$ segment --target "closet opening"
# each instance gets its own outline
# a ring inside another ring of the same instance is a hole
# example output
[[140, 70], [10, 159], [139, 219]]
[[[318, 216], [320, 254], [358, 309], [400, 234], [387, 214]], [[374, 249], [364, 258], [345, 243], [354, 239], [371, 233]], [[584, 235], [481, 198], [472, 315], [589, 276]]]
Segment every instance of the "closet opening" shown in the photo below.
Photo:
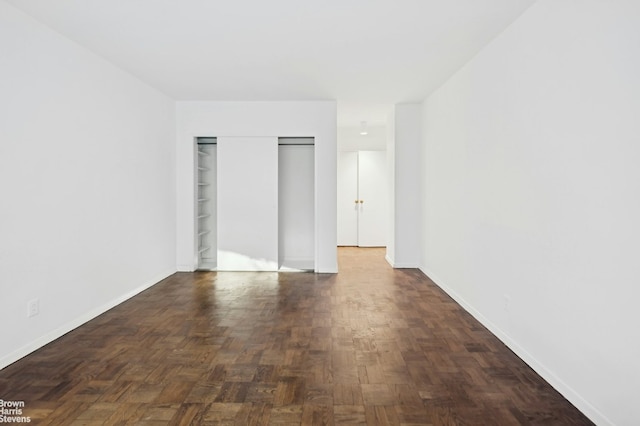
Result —
[[246, 138], [224, 137], [196, 137], [196, 181], [195, 236], [196, 270], [259, 271], [315, 271], [315, 141], [313, 137]]
[[279, 243], [278, 247], [279, 271], [315, 271], [315, 141], [313, 137], [279, 137], [278, 142], [278, 216]]
[[217, 265], [217, 223], [216, 219], [217, 205], [217, 139], [213, 137], [196, 137], [197, 151], [196, 166], [197, 170], [196, 177], [196, 255], [196, 270], [215, 270]]

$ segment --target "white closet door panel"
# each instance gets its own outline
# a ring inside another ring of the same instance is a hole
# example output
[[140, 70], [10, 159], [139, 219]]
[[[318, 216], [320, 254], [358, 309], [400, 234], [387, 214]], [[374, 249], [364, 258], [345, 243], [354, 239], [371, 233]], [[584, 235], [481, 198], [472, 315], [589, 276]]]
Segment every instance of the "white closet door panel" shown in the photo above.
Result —
[[279, 150], [279, 247], [281, 268], [300, 269], [314, 269], [315, 257], [314, 184], [314, 145], [280, 145]]
[[337, 181], [338, 185], [337, 192], [337, 242], [339, 246], [358, 246], [358, 205], [356, 201], [358, 198], [358, 152], [339, 152], [337, 168], [338, 172]]
[[276, 137], [218, 137], [217, 142], [217, 232], [217, 269], [229, 271], [276, 271], [278, 267], [278, 142]]
[[386, 151], [358, 151], [358, 178], [359, 186], [358, 190], [360, 203], [359, 202], [358, 233], [358, 245], [363, 247], [386, 246], [387, 242], [388, 202]]

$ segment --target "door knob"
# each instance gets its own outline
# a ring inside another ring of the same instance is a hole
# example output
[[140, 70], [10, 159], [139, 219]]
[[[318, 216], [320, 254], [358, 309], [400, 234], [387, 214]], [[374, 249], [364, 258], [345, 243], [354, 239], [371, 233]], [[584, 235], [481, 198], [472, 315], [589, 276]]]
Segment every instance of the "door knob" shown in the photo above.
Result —
[[363, 200], [359, 200], [359, 202], [361, 205], [364, 201]]

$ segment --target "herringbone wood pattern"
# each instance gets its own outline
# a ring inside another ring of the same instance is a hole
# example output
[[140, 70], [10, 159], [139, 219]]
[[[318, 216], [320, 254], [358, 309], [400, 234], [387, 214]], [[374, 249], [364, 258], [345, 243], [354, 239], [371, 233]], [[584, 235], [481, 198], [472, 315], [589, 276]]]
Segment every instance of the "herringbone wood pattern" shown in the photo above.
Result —
[[482, 326], [417, 270], [394, 270], [385, 263], [383, 249], [339, 249], [340, 274], [334, 275], [299, 273], [178, 273], [0, 372], [0, 399], [25, 401], [24, 415], [32, 416], [32, 424], [70, 425], [163, 424], [310, 425], [314, 424], [423, 425], [447, 425], [592, 424], [586, 418]]

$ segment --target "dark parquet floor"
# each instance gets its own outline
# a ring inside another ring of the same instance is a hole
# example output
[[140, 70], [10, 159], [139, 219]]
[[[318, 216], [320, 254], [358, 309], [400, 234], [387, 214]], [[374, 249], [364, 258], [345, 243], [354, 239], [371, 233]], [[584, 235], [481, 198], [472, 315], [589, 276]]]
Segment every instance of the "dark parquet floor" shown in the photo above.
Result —
[[32, 417], [32, 424], [55, 425], [177, 424], [184, 425], [336, 425], [356, 424], [379, 425], [584, 425], [592, 423], [417, 269], [394, 270], [385, 263], [383, 249], [340, 248], [339, 252], [340, 274], [285, 273], [179, 273], [0, 371], [0, 399], [25, 401], [23, 415]]

